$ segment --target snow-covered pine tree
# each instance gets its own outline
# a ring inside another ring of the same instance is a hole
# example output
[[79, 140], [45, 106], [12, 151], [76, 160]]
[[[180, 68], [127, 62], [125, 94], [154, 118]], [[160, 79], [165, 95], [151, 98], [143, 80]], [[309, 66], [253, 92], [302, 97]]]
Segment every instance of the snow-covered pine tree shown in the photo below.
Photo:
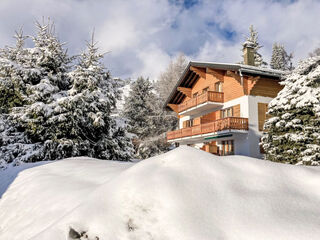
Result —
[[[102, 57], [93, 46], [89, 46], [88, 52], [82, 54], [79, 64], [75, 70], [70, 73], [72, 61], [55, 35], [53, 23], [37, 24], [38, 31], [36, 36], [32, 37], [34, 48], [23, 48], [23, 37], [18, 38], [16, 47], [3, 49], [1, 61], [5, 63], [0, 66], [0, 85], [6, 87], [7, 82], [14, 87], [12, 98], [14, 104], [9, 105], [5, 100], [1, 102], [1, 108], [5, 114], [0, 115], [0, 158], [8, 162], [25, 162], [58, 159], [71, 156], [87, 155], [107, 159], [128, 160], [132, 157], [133, 148], [131, 142], [127, 135], [125, 127], [121, 120], [111, 116], [111, 111], [114, 107], [115, 98], [119, 96], [117, 84], [99, 61]], [[14, 96], [18, 96], [21, 101], [17, 101]]]
[[244, 47], [248, 45], [250, 45], [254, 50], [255, 51], [254, 56], [254, 65], [258, 67], [263, 67], [267, 66], [267, 63], [263, 60], [262, 55], [257, 51], [262, 48], [262, 47], [258, 41], [258, 32], [254, 29], [253, 25], [250, 25], [249, 30], [249, 36], [247, 37], [246, 38], [245, 42], [242, 44], [243, 46]]
[[292, 62], [293, 54], [288, 54], [285, 49], [283, 45], [276, 43], [273, 44], [273, 45], [271, 61], [270, 62], [270, 66], [272, 69], [285, 70], [292, 70], [293, 68]]
[[310, 58], [299, 63], [298, 67], [291, 73], [287, 76], [283, 82], [284, 88], [279, 93], [277, 97], [270, 102], [268, 114], [272, 117], [266, 121], [265, 125], [266, 133], [262, 140], [262, 145], [266, 152], [266, 159], [277, 162], [295, 164], [316, 165], [320, 165], [320, 57]]
[[24, 42], [27, 37], [24, 36], [22, 30], [21, 30], [15, 34], [16, 42], [16, 47], [6, 47], [0, 50], [0, 109], [0, 113], [6, 113], [13, 107], [17, 106], [21, 106], [28, 100], [25, 96], [26, 85], [25, 80], [25, 75], [30, 74], [24, 65], [24, 59], [27, 54], [27, 51], [24, 47]]
[[49, 140], [46, 143], [46, 157], [50, 159], [84, 155], [103, 159], [116, 160], [130, 160], [133, 153], [133, 147], [131, 141], [126, 132], [126, 125], [119, 119], [112, 117], [111, 113], [115, 106], [118, 91], [115, 80], [111, 77], [109, 71], [106, 71], [101, 61], [103, 55], [98, 53], [98, 49], [92, 37], [92, 41], [87, 43], [87, 51], [81, 54], [79, 63], [74, 70], [69, 74], [72, 82], [72, 87], [68, 92], [68, 96], [60, 99], [50, 106], [52, 113], [48, 121], [50, 124], [50, 131], [47, 131]]
[[24, 42], [26, 38], [23, 34], [22, 30], [21, 30], [15, 34], [16, 42], [16, 46], [12, 47], [8, 47], [1, 49], [0, 66], [0, 146], [0, 158], [3, 166], [8, 163], [14, 162], [14, 164], [18, 164], [21, 161], [34, 161], [39, 160], [39, 153], [40, 145], [31, 141], [17, 125], [12, 122], [12, 108], [19, 107], [21, 108], [30, 102], [28, 87], [38, 78], [38, 70], [30, 65], [31, 54], [32, 50], [24, 47]]
[[154, 93], [154, 89], [152, 83], [147, 79], [141, 77], [132, 83], [131, 90], [128, 98], [126, 98], [122, 115], [127, 119], [130, 132], [134, 134], [134, 141], [136, 153], [136, 156], [143, 159], [168, 151], [171, 145], [166, 142], [165, 136], [165, 132], [174, 128], [176, 123], [176, 117], [168, 114], [164, 111], [162, 99]]
[[153, 119], [156, 115], [154, 107], [156, 97], [153, 91], [153, 87], [151, 81], [147, 78], [140, 77], [132, 83], [130, 92], [128, 97], [126, 98], [122, 115], [127, 119], [129, 127], [129, 132], [135, 134], [139, 139], [143, 139], [149, 136], [155, 135], [156, 128], [153, 123]]
[[67, 91], [70, 86], [70, 80], [68, 73], [72, 59], [67, 54], [63, 48], [63, 44], [59, 41], [55, 35], [54, 28], [54, 24], [49, 21], [45, 24], [37, 23], [37, 32], [36, 36], [32, 38], [34, 44], [33, 48], [28, 49], [28, 53], [24, 58], [24, 67], [31, 73], [23, 75], [26, 86], [26, 95], [28, 100], [27, 104], [20, 107], [13, 107], [9, 117], [15, 124], [18, 127], [19, 131], [23, 131], [33, 145], [34, 144], [42, 147], [36, 151], [30, 152], [20, 158], [23, 161], [37, 161], [46, 159], [44, 151], [45, 147], [45, 142], [50, 134], [50, 131], [48, 119], [52, 112], [50, 105], [61, 98], [67, 96]]

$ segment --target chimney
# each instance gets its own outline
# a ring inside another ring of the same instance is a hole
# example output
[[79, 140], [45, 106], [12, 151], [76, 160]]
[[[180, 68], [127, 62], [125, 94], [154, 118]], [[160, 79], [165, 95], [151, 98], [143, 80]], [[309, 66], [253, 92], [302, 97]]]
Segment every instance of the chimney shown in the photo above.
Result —
[[255, 52], [254, 47], [252, 43], [248, 41], [246, 41], [243, 45], [243, 51], [244, 63], [245, 65], [249, 65], [254, 66], [255, 64], [254, 58], [254, 54]]

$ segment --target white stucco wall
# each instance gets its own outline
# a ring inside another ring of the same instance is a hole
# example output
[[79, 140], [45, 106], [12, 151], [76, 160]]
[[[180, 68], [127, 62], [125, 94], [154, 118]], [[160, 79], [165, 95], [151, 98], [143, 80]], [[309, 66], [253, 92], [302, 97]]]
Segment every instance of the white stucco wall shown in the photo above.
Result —
[[[263, 156], [260, 152], [260, 145], [259, 147], [260, 138], [262, 135], [258, 128], [258, 103], [268, 103], [273, 99], [269, 97], [255, 96], [244, 96], [224, 103], [223, 107], [220, 109], [224, 109], [240, 104], [240, 117], [247, 118], [249, 119], [249, 129], [248, 133], [233, 133], [232, 137], [224, 139], [222, 140], [233, 139], [234, 141], [235, 155], [242, 155], [249, 156], [257, 158], [262, 158]], [[182, 125], [183, 121], [189, 120], [192, 117], [188, 116], [185, 116], [179, 119], [179, 128], [182, 128], [183, 124]], [[221, 147], [221, 142], [220, 140], [216, 142], [218, 146]], [[202, 143], [199, 143], [195, 146], [199, 148], [202, 146]], [[200, 113], [199, 116], [203, 115], [212, 111]]]
[[262, 158], [263, 156], [260, 152], [259, 142], [263, 132], [259, 132], [258, 117], [258, 103], [269, 103], [273, 98], [268, 97], [256, 96], [248, 96], [249, 115], [249, 130], [248, 134], [249, 144], [249, 156], [258, 158]]
[[189, 120], [190, 120], [190, 116], [185, 116], [179, 119], [179, 129], [183, 128], [183, 122]]

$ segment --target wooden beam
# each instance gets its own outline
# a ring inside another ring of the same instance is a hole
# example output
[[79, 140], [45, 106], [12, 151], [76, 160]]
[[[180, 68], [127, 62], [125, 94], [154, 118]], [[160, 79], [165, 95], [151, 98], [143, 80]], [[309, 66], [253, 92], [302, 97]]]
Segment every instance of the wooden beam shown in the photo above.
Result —
[[178, 113], [178, 104], [168, 104], [168, 105], [174, 112]]
[[[251, 90], [252, 90], [257, 82], [260, 78], [260, 76], [256, 76], [256, 77], [251, 76], [249, 77], [248, 78], [247, 85], [246, 90], [247, 88], [246, 95], [250, 95]], [[250, 90], [249, 88], [250, 85]]]
[[218, 80], [223, 82], [224, 80], [224, 74], [223, 74], [216, 70], [209, 68], [207, 68], [206, 71], [207, 73], [212, 75], [218, 79]]
[[192, 71], [199, 75], [200, 77], [205, 79], [206, 77], [206, 73], [205, 68], [200, 68], [192, 66], [190, 68], [191, 72]]
[[241, 79], [240, 75], [236, 74], [235, 72], [231, 71], [228, 70], [226, 74], [226, 75], [230, 76], [234, 78], [242, 85], [243, 85], [242, 79]]
[[260, 76], [256, 76], [256, 77], [251, 76], [247, 79], [253, 82], [255, 82], [259, 80], [260, 78]]
[[187, 79], [183, 85], [183, 86], [187, 87], [191, 80], [196, 74], [195, 73], [191, 71]]
[[191, 94], [192, 90], [191, 88], [179, 87], [176, 89], [181, 92], [187, 96], [187, 97], [191, 98]]

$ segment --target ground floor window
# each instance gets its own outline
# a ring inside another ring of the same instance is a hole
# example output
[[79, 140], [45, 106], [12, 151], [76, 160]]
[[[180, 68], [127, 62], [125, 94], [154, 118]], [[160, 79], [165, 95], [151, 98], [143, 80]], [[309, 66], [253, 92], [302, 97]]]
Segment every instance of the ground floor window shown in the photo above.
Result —
[[222, 145], [221, 154], [222, 156], [229, 155], [233, 155], [234, 153], [234, 140], [228, 140], [226, 141], [222, 141]]

